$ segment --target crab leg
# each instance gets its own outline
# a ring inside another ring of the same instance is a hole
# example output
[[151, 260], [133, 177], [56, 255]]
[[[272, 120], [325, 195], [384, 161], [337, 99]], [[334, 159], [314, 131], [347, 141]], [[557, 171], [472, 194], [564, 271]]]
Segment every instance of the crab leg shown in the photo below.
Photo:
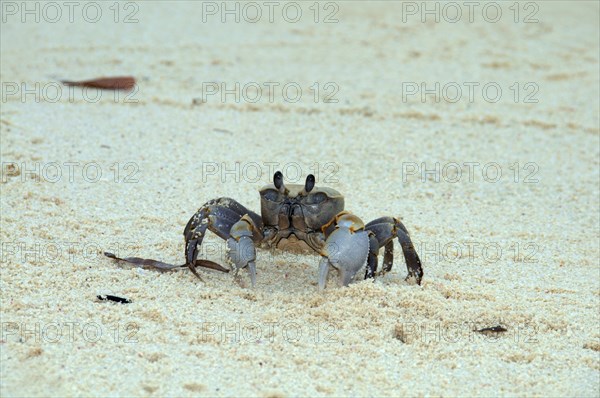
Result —
[[185, 245], [185, 250], [184, 255], [187, 263], [179, 265], [166, 263], [160, 261], [135, 257], [118, 258], [115, 254], [108, 252], [104, 253], [107, 257], [132, 264], [139, 267], [148, 267], [163, 271], [175, 270], [187, 266], [198, 278], [202, 280], [196, 269], [196, 266], [204, 267], [224, 272], [229, 272], [229, 270], [214, 262], [202, 259], [197, 261], [198, 249], [204, 238], [207, 229], [213, 232], [220, 237], [225, 240], [230, 237], [230, 231], [233, 225], [237, 222], [245, 215], [257, 225], [262, 226], [262, 222], [260, 216], [248, 210], [243, 206], [234, 200], [229, 198], [220, 198], [208, 202], [199, 209], [189, 221], [184, 229]]
[[365, 279], [374, 278], [378, 267], [378, 261], [379, 243], [376, 238], [374, 233], [368, 230], [369, 238], [369, 252], [367, 260], [367, 265], [365, 273]]
[[417, 284], [420, 284], [423, 276], [423, 272], [421, 262], [410, 238], [408, 231], [399, 219], [390, 217], [383, 217], [372, 221], [365, 226], [366, 230], [373, 232], [377, 239], [380, 248], [385, 246], [383, 272], [389, 272], [393, 264], [393, 238], [397, 237], [402, 249], [408, 272], [406, 279], [414, 278]]
[[207, 229], [223, 239], [228, 241], [233, 226], [245, 216], [258, 228], [253, 230], [257, 239], [261, 237], [259, 229], [262, 225], [261, 217], [255, 213], [250, 211], [233, 199], [227, 198], [220, 198], [208, 202], [199, 209], [189, 221], [184, 230], [186, 264], [195, 275], [200, 278], [199, 274], [196, 270], [196, 265], [202, 266], [202, 262], [197, 262], [198, 249], [204, 239]]

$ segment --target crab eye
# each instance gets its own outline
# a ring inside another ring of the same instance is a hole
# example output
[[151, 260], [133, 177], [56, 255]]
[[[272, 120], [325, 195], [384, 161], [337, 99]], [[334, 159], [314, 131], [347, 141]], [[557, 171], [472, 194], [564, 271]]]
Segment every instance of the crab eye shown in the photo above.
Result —
[[278, 201], [279, 197], [279, 192], [278, 192], [274, 190], [267, 190], [263, 195], [264, 198], [269, 201], [276, 202]]
[[308, 198], [307, 202], [310, 204], [318, 204], [323, 202], [327, 200], [327, 195], [326, 195], [323, 193], [315, 193], [317, 194], [310, 195]]

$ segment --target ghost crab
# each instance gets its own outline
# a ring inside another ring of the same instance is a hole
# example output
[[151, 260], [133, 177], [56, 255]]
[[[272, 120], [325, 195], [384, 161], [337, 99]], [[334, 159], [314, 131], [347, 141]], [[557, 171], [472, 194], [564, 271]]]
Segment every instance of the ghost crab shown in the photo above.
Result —
[[338, 273], [340, 285], [347, 286], [361, 269], [365, 267], [364, 279], [376, 277], [378, 265], [378, 255], [381, 248], [385, 248], [381, 274], [389, 272], [393, 264], [393, 239], [397, 238], [401, 245], [408, 271], [407, 279], [413, 279], [420, 285], [423, 274], [421, 263], [407, 230], [399, 219], [391, 217], [382, 217], [365, 224], [356, 216], [344, 210], [344, 197], [335, 189], [315, 187], [315, 178], [312, 174], [307, 177], [304, 185], [296, 184], [284, 185], [282, 172], [274, 173], [273, 183], [265, 186], [260, 190], [261, 204], [261, 215], [252, 212], [233, 199], [224, 197], [212, 200], [203, 205], [191, 218], [184, 229], [186, 264], [180, 266], [132, 257], [121, 259], [110, 253], [104, 253], [109, 257], [139, 265], [166, 270], [187, 266], [201, 280], [196, 267], [200, 266], [228, 272], [228, 270], [211, 261], [197, 259], [199, 248], [208, 230], [225, 240], [228, 248], [227, 259], [236, 275], [240, 269], [247, 268], [253, 287], [256, 281], [256, 246], [288, 250], [292, 248], [314, 251], [321, 255], [318, 274], [319, 291], [325, 288], [330, 270], [335, 269]]

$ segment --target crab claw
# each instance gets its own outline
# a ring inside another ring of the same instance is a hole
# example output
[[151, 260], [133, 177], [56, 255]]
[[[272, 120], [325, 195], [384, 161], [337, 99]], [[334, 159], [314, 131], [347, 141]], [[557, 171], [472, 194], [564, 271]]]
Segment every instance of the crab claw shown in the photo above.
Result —
[[338, 273], [340, 286], [347, 286], [354, 278], [359, 270], [366, 265], [369, 252], [369, 236], [368, 232], [364, 230], [364, 225], [358, 217], [348, 213], [342, 213], [336, 217], [336, 229], [327, 237], [325, 245], [321, 253], [322, 257], [319, 267], [319, 276], [318, 278], [319, 290], [324, 290], [329, 272], [331, 268], [336, 269]]
[[235, 271], [236, 276], [240, 268], [247, 268], [248, 270], [253, 288], [256, 282], [256, 268], [255, 264], [256, 256], [255, 246], [252, 239], [254, 226], [252, 220], [246, 214], [236, 223], [232, 227], [230, 233], [230, 237], [227, 241], [228, 250], [227, 257], [229, 263]]

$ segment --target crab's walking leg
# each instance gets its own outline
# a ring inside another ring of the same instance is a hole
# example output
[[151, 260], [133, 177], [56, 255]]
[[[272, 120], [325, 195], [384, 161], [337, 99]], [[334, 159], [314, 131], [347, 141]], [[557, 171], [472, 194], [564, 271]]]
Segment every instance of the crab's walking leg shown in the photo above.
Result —
[[365, 273], [365, 279], [374, 278], [378, 267], [378, 263], [379, 243], [376, 238], [374, 233], [368, 230], [369, 238], [369, 252], [367, 261], [367, 265]]
[[339, 285], [346, 286], [352, 281], [359, 270], [367, 263], [367, 275], [374, 268], [376, 268], [376, 260], [367, 262], [370, 252], [370, 237], [369, 232], [364, 230], [364, 225], [359, 218], [349, 213], [344, 212], [337, 215], [334, 222], [336, 223], [335, 229], [327, 237], [324, 247], [321, 252], [322, 257], [319, 267], [319, 275], [318, 284], [321, 291], [325, 288], [329, 271], [332, 267], [337, 270], [339, 278]]
[[250, 211], [236, 201], [230, 198], [219, 198], [208, 202], [199, 209], [189, 221], [184, 230], [186, 264], [195, 275], [200, 278], [199, 274], [196, 270], [196, 265], [202, 266], [204, 260], [197, 260], [198, 250], [205, 236], [207, 229], [223, 239], [228, 240], [233, 226], [245, 215], [250, 219], [257, 228], [253, 232], [259, 236], [262, 228], [262, 221], [260, 216], [255, 213]]
[[383, 217], [367, 223], [365, 229], [374, 233], [379, 243], [379, 248], [385, 247], [383, 270], [384, 273], [390, 271], [393, 265], [393, 238], [397, 237], [402, 249], [408, 272], [407, 279], [414, 278], [419, 285], [423, 276], [423, 272], [421, 262], [410, 238], [408, 231], [399, 219], [390, 217]]

